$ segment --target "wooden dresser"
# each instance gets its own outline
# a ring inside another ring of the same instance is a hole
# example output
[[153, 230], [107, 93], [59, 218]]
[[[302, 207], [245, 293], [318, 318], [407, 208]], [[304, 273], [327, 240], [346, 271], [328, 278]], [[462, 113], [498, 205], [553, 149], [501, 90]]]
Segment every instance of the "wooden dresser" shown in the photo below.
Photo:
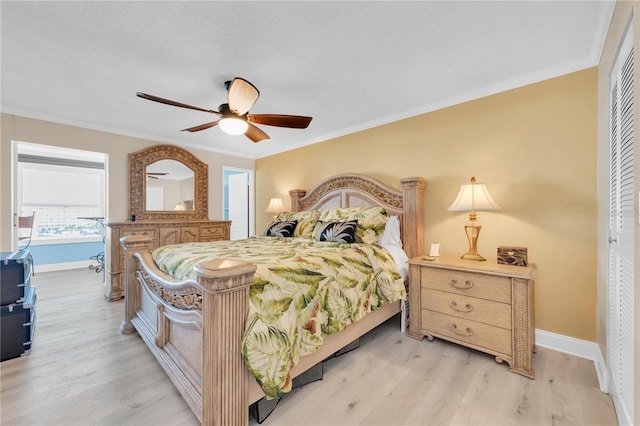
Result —
[[513, 372], [534, 378], [531, 356], [535, 348], [534, 297], [534, 285], [535, 263], [525, 267], [498, 264], [494, 261], [461, 260], [458, 256], [444, 255], [432, 260], [425, 256], [419, 256], [410, 260], [409, 299], [409, 336], [421, 340], [425, 335], [430, 340], [437, 337], [494, 355], [497, 362], [507, 362]]
[[110, 301], [118, 300], [124, 297], [124, 251], [120, 243], [120, 238], [131, 235], [144, 235], [152, 238], [152, 248], [173, 244], [192, 242], [200, 242], [226, 240], [230, 239], [230, 221], [220, 220], [216, 221], [208, 220], [190, 219], [188, 220], [154, 220], [115, 222], [109, 222], [105, 224], [105, 260], [106, 272], [105, 297]]

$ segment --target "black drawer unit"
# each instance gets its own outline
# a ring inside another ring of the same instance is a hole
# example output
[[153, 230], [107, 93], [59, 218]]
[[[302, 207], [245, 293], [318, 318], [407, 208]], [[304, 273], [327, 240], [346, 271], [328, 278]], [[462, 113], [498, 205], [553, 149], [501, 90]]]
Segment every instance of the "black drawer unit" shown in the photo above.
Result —
[[13, 252], [0, 252], [0, 306], [24, 302], [25, 298], [29, 291], [33, 266], [33, 262], [31, 254], [29, 250], [24, 250]]
[[31, 286], [31, 277], [33, 269], [33, 260], [29, 249], [13, 252], [0, 252], [0, 327], [1, 331], [0, 342], [1, 361], [7, 360], [30, 354], [35, 329], [36, 313], [35, 307], [36, 303], [36, 288]]
[[27, 295], [22, 303], [4, 305], [0, 307], [0, 343], [1, 361], [7, 360], [30, 354], [35, 330], [36, 320], [36, 296], [35, 287], [31, 287]]

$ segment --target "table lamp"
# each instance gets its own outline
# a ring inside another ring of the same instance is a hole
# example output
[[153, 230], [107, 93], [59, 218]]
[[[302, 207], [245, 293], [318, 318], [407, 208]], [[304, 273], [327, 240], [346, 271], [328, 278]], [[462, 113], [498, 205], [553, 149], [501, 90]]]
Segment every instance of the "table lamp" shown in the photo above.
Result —
[[282, 199], [280, 198], [271, 198], [270, 202], [268, 206], [265, 211], [269, 213], [274, 213], [274, 217], [273, 220], [277, 219], [278, 214], [285, 211]]
[[462, 259], [485, 261], [486, 259], [477, 252], [477, 243], [479, 234], [482, 227], [477, 220], [477, 210], [500, 210], [500, 206], [495, 202], [489, 193], [484, 183], [476, 183], [475, 177], [471, 177], [470, 183], [462, 185], [457, 197], [448, 209], [448, 211], [469, 211], [469, 220], [465, 225], [465, 232], [467, 236], [469, 247], [468, 252], [461, 256]]

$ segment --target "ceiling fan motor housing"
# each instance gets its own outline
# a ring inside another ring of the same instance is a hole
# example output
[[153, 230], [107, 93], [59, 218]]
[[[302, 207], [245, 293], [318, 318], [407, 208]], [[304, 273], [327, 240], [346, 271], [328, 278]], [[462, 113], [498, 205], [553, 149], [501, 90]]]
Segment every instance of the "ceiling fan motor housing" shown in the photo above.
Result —
[[246, 114], [242, 116], [236, 115], [230, 108], [228, 103], [224, 103], [224, 104], [219, 105], [218, 110], [222, 115], [223, 117], [227, 117], [231, 116], [233, 118], [242, 117], [246, 117]]

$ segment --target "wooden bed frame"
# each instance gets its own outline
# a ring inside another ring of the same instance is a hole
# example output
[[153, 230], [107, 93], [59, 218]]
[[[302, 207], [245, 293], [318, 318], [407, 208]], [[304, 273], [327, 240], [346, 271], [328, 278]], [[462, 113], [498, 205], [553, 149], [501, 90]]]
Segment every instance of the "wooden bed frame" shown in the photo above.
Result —
[[[151, 241], [149, 237], [134, 235], [120, 239], [126, 253], [125, 316], [120, 329], [122, 333], [139, 333], [201, 423], [207, 425], [248, 425], [249, 405], [263, 397], [264, 393], [245, 367], [240, 351], [249, 305], [248, 292], [256, 267], [253, 263], [231, 259], [223, 259], [201, 263], [195, 266], [197, 279], [179, 282], [160, 271], [155, 265], [149, 252]], [[290, 190], [292, 211], [313, 210], [341, 207], [382, 206], [392, 215], [400, 216], [403, 247], [410, 258], [423, 253], [423, 206], [425, 179], [417, 177], [401, 179], [402, 191], [398, 191], [364, 175], [342, 174], [326, 180], [308, 194], [303, 190]], [[294, 378], [401, 311], [401, 301], [383, 306], [339, 333], [327, 336], [321, 349], [300, 359], [300, 363], [291, 371]]]

